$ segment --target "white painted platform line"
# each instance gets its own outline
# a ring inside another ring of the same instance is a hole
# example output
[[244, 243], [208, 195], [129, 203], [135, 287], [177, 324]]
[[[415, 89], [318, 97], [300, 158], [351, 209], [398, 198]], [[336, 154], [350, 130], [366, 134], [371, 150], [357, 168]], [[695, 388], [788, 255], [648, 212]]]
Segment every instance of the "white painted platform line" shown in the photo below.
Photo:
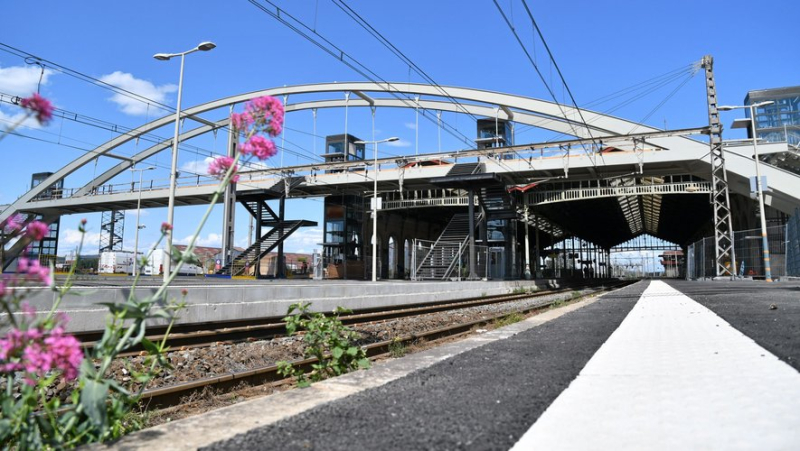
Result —
[[515, 445], [513, 450], [617, 450], [756, 449], [761, 450], [800, 449], [800, 373], [736, 330], [711, 311], [660, 281], [653, 281], [620, 326], [590, 360], [580, 374]]

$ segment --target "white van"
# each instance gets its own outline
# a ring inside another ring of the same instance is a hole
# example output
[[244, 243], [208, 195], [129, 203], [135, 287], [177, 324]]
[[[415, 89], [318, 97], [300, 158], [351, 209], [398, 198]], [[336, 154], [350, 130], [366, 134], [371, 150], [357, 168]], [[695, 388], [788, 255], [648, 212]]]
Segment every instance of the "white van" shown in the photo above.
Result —
[[130, 251], [106, 251], [102, 253], [101, 252], [98, 264], [98, 274], [131, 274], [133, 271], [133, 266], [135, 263], [134, 253]]
[[[169, 258], [167, 253], [162, 249], [155, 249], [153, 252], [144, 269], [143, 275], [154, 276], [163, 275], [163, 270], [167, 259]], [[204, 272], [202, 267], [192, 264], [188, 264], [184, 263], [180, 270], [179, 275], [203, 275]]]

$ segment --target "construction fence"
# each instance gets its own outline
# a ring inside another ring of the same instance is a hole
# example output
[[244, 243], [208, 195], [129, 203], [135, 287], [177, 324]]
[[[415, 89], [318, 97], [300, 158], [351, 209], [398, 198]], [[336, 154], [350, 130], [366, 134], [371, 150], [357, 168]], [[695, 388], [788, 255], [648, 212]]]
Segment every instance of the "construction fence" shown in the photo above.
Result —
[[[767, 238], [770, 255], [770, 268], [772, 278], [778, 278], [788, 276], [800, 276], [800, 210], [798, 210], [785, 226], [771, 226], [767, 228]], [[765, 277], [761, 229], [746, 230], [734, 232], [733, 236], [736, 271], [737, 276], [760, 278]], [[707, 237], [688, 246], [686, 262], [686, 279], [695, 279], [712, 278], [717, 276], [716, 269], [715, 242], [714, 237]], [[732, 262], [726, 262], [728, 267]]]

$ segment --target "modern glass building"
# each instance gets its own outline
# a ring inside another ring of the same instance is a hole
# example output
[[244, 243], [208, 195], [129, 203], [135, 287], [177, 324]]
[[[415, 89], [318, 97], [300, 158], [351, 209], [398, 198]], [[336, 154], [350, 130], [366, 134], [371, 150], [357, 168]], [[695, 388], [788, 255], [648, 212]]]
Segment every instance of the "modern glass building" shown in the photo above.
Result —
[[[745, 105], [749, 105], [765, 101], [774, 101], [774, 103], [756, 109], [756, 132], [758, 137], [768, 142], [787, 142], [793, 145], [800, 145], [800, 86], [749, 91], [744, 101]], [[749, 109], [745, 109], [746, 115], [750, 117]], [[752, 138], [749, 129], [747, 134]]]

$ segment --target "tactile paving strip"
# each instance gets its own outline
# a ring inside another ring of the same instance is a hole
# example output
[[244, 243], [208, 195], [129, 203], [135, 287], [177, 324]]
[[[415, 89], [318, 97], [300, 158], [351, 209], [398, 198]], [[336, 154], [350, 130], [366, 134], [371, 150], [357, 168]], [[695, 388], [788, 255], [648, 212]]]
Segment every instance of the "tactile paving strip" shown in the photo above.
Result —
[[639, 302], [566, 390], [561, 394], [512, 449], [519, 450], [542, 449], [553, 450], [622, 449], [800, 449], [800, 374], [731, 326], [717, 315], [663, 282], [654, 281], [643, 294]]

